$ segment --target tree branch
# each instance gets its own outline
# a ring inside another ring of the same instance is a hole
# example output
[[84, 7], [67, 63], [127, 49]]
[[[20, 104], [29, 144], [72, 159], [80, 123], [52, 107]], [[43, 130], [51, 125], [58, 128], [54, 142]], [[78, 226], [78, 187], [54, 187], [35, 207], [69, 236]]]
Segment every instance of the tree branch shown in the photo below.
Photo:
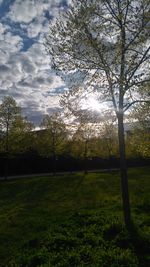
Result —
[[128, 106], [124, 109], [124, 113], [133, 105], [137, 103], [150, 103], [150, 100], [136, 100], [134, 101], [127, 105]]
[[107, 5], [105, 4], [106, 7], [114, 19], [118, 21], [118, 25], [117, 23], [118, 27], [120, 24], [120, 20], [114, 11], [109, 1], [110, 0], [106, 0]]
[[146, 50], [139, 62], [137, 63], [135, 68], [133, 69], [132, 73], [128, 79], [127, 82], [128, 85], [130, 81], [131, 80], [135, 73], [143, 62], [144, 62], [147, 55], [150, 50], [150, 45]]
[[143, 80], [138, 82], [134, 82], [129, 85], [128, 84], [128, 89], [134, 86], [141, 85], [141, 84], [150, 82], [150, 79], [145, 79], [147, 80]]
[[130, 5], [130, 1], [128, 0], [127, 3], [126, 8], [125, 6], [126, 12], [124, 18], [124, 26], [126, 24], [126, 20], [128, 15], [129, 5]]

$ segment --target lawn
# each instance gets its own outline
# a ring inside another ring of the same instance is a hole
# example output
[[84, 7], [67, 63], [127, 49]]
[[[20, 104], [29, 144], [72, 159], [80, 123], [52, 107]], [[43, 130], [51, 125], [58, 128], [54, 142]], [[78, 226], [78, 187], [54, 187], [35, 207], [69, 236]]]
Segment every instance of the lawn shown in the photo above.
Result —
[[67, 267], [80, 266], [103, 267], [150, 267], [149, 249], [150, 243], [150, 218], [148, 214], [150, 206], [150, 168], [146, 168], [129, 169], [129, 187], [131, 198], [132, 215], [134, 224], [133, 234], [129, 235], [124, 228], [123, 221], [121, 203], [120, 182], [119, 173], [116, 171], [105, 173], [90, 173], [86, 175], [82, 173], [64, 175], [52, 177], [39, 177], [13, 180], [0, 182], [0, 267], [56, 266]]

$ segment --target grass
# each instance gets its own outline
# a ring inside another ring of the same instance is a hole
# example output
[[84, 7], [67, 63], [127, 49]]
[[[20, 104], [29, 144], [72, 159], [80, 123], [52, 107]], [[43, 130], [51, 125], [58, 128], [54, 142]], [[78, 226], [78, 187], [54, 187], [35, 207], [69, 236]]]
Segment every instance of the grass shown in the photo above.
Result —
[[148, 213], [150, 206], [150, 168], [129, 169], [129, 186], [131, 198], [132, 214], [133, 220], [135, 224], [135, 228], [131, 236], [126, 231], [123, 224], [120, 190], [120, 180], [118, 172], [114, 171], [110, 173], [90, 173], [86, 175], [80, 173], [61, 176], [49, 177], [37, 177], [28, 179], [14, 180], [0, 183], [0, 267], [57, 266], [65, 267], [80, 266], [103, 267], [150, 267], [149, 256], [150, 236], [149, 217]]

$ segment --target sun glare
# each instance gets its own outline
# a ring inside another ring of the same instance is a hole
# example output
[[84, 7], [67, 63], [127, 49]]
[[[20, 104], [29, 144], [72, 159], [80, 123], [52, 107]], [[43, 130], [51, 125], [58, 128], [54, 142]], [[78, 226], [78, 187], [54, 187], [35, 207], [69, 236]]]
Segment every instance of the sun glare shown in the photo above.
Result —
[[88, 103], [87, 104], [90, 109], [100, 112], [102, 108], [102, 105], [99, 104], [101, 103], [97, 102], [99, 101], [93, 98], [89, 98]]
[[92, 96], [90, 96], [86, 99], [84, 99], [84, 101], [82, 102], [82, 106], [83, 110], [85, 108], [95, 111], [100, 112], [106, 108], [105, 106], [106, 105], [102, 103], [98, 103], [100, 102]]

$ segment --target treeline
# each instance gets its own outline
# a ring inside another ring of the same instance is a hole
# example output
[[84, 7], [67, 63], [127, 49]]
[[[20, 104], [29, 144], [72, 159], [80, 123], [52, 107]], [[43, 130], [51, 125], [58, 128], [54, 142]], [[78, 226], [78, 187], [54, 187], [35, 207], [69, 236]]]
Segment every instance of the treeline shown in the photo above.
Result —
[[[106, 119], [98, 122], [93, 120], [93, 122], [86, 117], [81, 116], [77, 123], [72, 124], [63, 122], [65, 121], [62, 113], [58, 112], [51, 115], [46, 115], [40, 125], [40, 130], [35, 130], [34, 125], [21, 115], [21, 107], [18, 107], [15, 101], [12, 97], [5, 97], [0, 107], [0, 175], [7, 177], [7, 175], [38, 173], [51, 172], [55, 173], [59, 171], [70, 171], [83, 170], [86, 172], [91, 169], [108, 168], [115, 168], [119, 167], [119, 157], [116, 125], [110, 116], [105, 116]], [[126, 145], [128, 164], [130, 166], [137, 166], [149, 163], [150, 153], [150, 135], [148, 127], [138, 124], [139, 125], [126, 133]]]

